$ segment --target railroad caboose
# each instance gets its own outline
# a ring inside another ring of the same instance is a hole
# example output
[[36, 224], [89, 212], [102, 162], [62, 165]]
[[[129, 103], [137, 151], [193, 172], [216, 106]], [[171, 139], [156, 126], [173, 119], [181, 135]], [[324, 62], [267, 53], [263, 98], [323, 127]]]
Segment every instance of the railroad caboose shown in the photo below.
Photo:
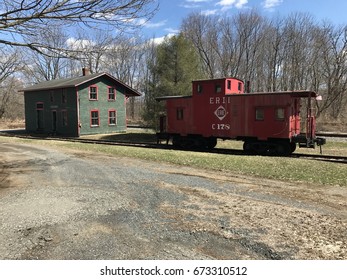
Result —
[[[311, 148], [325, 143], [325, 139], [317, 138], [315, 132], [315, 118], [311, 111], [312, 100], [318, 96], [314, 91], [296, 91], [257, 93], [245, 93], [243, 81], [235, 78], [192, 81], [192, 96], [173, 96], [161, 97], [156, 100], [166, 102], [166, 113], [160, 118], [160, 131], [157, 137], [171, 140], [174, 146], [186, 149], [211, 149], [215, 147], [218, 139], [229, 139], [240, 140], [244, 142], [243, 149], [248, 153], [256, 154], [287, 155], [292, 153], [297, 146]], [[300, 115], [302, 108], [303, 99], [306, 99], [305, 118], [302, 122]], [[301, 123], [305, 123], [305, 130], [301, 129]]]

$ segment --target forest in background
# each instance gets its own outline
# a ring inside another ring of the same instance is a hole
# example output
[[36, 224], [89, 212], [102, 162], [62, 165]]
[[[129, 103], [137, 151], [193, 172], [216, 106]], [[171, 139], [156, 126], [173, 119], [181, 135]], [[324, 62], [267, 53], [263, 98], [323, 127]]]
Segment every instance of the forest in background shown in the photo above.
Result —
[[264, 91], [311, 90], [318, 92], [324, 100], [315, 102], [315, 113], [321, 122], [344, 124], [347, 113], [347, 26], [336, 26], [326, 22], [317, 22], [311, 14], [296, 13], [286, 17], [267, 18], [254, 10], [247, 10], [232, 16], [207, 16], [200, 13], [193, 13], [183, 19], [179, 33], [158, 44], [154, 39], [141, 37], [140, 31], [129, 33], [116, 33], [109, 29], [104, 30], [76, 29], [75, 37], [67, 36], [64, 26], [57, 24], [47, 25], [25, 35], [27, 42], [40, 42], [40, 46], [32, 45], [15, 46], [0, 42], [0, 119], [24, 118], [23, 96], [18, 90], [29, 85], [43, 81], [81, 75], [82, 67], [90, 68], [91, 73], [107, 72], [143, 93], [143, 97], [129, 100], [128, 109], [129, 120], [142, 121], [153, 126], [160, 108], [154, 97], [166, 95], [190, 95], [192, 80], [234, 76], [251, 83], [251, 90], [255, 92]]

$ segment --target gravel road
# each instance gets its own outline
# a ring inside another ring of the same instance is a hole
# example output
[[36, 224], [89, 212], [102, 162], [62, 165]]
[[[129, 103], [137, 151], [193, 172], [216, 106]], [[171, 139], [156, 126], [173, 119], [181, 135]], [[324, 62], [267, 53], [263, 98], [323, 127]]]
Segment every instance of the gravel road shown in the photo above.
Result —
[[218, 172], [212, 172], [151, 162], [31, 144], [4, 143], [0, 141], [0, 259], [347, 259], [347, 189], [342, 187], [304, 185], [239, 176]]

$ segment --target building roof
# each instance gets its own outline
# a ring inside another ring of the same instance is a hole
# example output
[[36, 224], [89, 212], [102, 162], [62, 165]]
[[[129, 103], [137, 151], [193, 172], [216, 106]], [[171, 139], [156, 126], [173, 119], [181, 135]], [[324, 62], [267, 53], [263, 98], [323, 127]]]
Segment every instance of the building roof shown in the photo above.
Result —
[[82, 85], [88, 82], [103, 76], [105, 76], [117, 83], [123, 86], [126, 90], [125, 95], [130, 96], [141, 96], [141, 93], [127, 85], [121, 81], [109, 74], [104, 72], [105, 73], [99, 73], [76, 77], [71, 78], [59, 79], [48, 81], [42, 82], [28, 87], [21, 90], [24, 92], [31, 92], [45, 90], [64, 88], [68, 88], [75, 87]]

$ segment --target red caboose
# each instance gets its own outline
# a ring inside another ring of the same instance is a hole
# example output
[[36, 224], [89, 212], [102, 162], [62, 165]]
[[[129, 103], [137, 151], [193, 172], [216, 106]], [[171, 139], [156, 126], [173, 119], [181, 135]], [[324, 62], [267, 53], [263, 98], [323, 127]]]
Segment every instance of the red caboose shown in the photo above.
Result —
[[[171, 139], [174, 146], [191, 149], [210, 149], [215, 147], [218, 138], [223, 139], [234, 139], [244, 141], [244, 150], [249, 153], [264, 154], [273, 154], [288, 155], [294, 151], [298, 142], [300, 147], [312, 147], [325, 144], [325, 139], [317, 138], [315, 134], [315, 119], [310, 108], [312, 99], [317, 97], [317, 93], [310, 91], [297, 91], [262, 93], [244, 93], [244, 82], [235, 78], [223, 78], [225, 79], [203, 80], [193, 81], [192, 86], [193, 95], [189, 96], [174, 96], [157, 98], [166, 102], [166, 115], [161, 118], [159, 137], [165, 136], [167, 140]], [[300, 117], [301, 103], [302, 99], [307, 99], [308, 108], [306, 112], [306, 131], [302, 132], [300, 127], [301, 121]]]

